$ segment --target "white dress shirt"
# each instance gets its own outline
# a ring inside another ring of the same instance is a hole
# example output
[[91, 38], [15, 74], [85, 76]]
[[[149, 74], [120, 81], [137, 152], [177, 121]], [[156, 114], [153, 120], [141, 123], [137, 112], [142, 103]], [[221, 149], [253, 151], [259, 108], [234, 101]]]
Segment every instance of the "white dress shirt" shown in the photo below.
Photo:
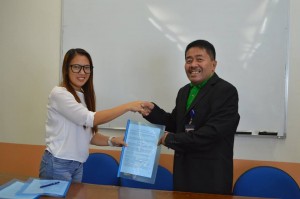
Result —
[[53, 156], [58, 158], [70, 160], [73, 160], [84, 163], [88, 157], [89, 153], [89, 149], [90, 141], [92, 137], [92, 133], [91, 129], [93, 126], [94, 116], [95, 112], [89, 111], [86, 107], [84, 98], [84, 94], [80, 92], [76, 92], [82, 102], [80, 103], [77, 102], [72, 94], [65, 88], [56, 86], [51, 92], [48, 99], [47, 111], [46, 132], [46, 148]]

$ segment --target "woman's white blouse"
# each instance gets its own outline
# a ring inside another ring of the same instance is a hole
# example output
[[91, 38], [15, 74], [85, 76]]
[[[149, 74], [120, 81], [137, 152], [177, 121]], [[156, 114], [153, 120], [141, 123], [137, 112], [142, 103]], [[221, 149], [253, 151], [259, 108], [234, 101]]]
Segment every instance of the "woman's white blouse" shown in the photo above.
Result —
[[72, 94], [63, 87], [55, 86], [51, 92], [48, 99], [47, 111], [46, 132], [46, 149], [55, 157], [63, 159], [79, 161], [80, 162], [85, 162], [88, 157], [89, 153], [89, 147], [92, 136], [91, 126], [93, 128], [93, 124], [95, 112], [89, 111], [86, 107], [84, 98], [84, 94], [80, 92], [76, 92], [82, 102], [80, 103], [77, 102]]

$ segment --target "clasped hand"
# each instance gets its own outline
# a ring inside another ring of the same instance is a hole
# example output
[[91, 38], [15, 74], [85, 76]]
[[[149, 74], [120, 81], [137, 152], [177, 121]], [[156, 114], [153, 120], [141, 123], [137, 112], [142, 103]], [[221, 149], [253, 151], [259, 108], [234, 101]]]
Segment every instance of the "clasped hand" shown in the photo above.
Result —
[[144, 116], [148, 116], [151, 112], [154, 107], [154, 104], [150, 102], [145, 101], [141, 103], [141, 111], [138, 112]]

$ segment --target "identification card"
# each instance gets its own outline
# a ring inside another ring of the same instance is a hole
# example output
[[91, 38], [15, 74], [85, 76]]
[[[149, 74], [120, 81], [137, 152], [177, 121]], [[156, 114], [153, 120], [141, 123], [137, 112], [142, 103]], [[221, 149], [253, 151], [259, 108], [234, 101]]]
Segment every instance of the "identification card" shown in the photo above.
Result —
[[186, 126], [185, 124], [185, 131], [187, 134], [190, 130], [191, 131], [195, 130], [195, 126], [191, 124], [187, 124]]

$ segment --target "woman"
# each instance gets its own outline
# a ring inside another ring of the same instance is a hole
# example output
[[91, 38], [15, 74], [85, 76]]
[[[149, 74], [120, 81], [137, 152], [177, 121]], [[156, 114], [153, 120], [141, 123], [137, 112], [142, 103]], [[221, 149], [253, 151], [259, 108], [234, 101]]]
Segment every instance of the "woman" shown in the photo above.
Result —
[[76, 182], [81, 182], [83, 170], [83, 163], [87, 160], [89, 153], [89, 144], [101, 146], [126, 146], [122, 137], [107, 137], [97, 132], [97, 126], [108, 122], [129, 111], [138, 112], [142, 110], [141, 105], [141, 101], [132, 102], [115, 107], [111, 109], [100, 111], [95, 111], [95, 96], [93, 82], [93, 65], [91, 57], [88, 52], [82, 49], [70, 49], [65, 55], [62, 68], [62, 76], [63, 80], [59, 86], [54, 87], [49, 96], [49, 101], [47, 107], [46, 136], [46, 149], [41, 161], [39, 177], [49, 179], [66, 180]]

